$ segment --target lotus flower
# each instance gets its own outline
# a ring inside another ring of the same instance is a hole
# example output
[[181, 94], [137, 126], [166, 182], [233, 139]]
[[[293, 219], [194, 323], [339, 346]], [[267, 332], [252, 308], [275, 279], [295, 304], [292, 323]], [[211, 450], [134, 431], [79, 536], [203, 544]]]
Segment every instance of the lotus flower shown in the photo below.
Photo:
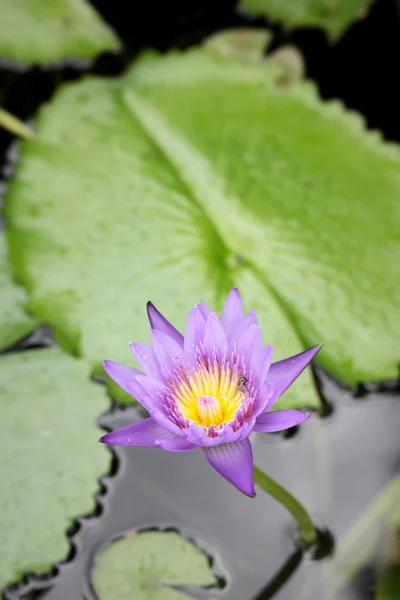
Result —
[[202, 302], [193, 307], [188, 316], [184, 336], [149, 302], [147, 308], [151, 328], [152, 348], [139, 343], [130, 343], [133, 354], [144, 372], [110, 361], [103, 362], [105, 371], [119, 386], [140, 402], [149, 413], [150, 417], [104, 435], [100, 441], [114, 445], [155, 446], [168, 451], [185, 451], [201, 448], [207, 461], [220, 474], [244, 494], [254, 498], [253, 456], [249, 435], [253, 432], [276, 432], [295, 426], [310, 416], [298, 410], [271, 410], [274, 404], [310, 362], [321, 347], [317, 345], [292, 357], [271, 364], [272, 345], [262, 345], [262, 333], [254, 310], [244, 315], [241, 297], [237, 289], [232, 289], [228, 295], [220, 318]]

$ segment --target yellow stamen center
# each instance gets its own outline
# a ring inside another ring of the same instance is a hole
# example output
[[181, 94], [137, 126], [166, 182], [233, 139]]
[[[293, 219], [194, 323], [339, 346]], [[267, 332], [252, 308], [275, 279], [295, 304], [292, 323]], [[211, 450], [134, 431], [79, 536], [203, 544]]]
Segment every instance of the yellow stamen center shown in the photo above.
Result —
[[198, 421], [202, 423], [206, 426], [214, 425], [223, 421], [224, 417], [224, 413], [222, 409], [221, 403], [217, 399], [212, 396], [200, 396], [197, 400]]
[[179, 382], [171, 382], [170, 387], [174, 394], [177, 407], [184, 418], [201, 426], [219, 426], [233, 420], [242, 403], [244, 391], [239, 384], [239, 377], [227, 366], [222, 367], [216, 363], [207, 367], [198, 368], [195, 373], [186, 373]]

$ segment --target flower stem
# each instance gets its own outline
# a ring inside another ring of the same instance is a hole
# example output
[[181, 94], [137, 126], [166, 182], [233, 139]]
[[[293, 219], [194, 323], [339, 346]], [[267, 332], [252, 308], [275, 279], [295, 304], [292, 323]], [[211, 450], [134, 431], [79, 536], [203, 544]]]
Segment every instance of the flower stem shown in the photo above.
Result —
[[255, 466], [254, 467], [254, 476], [255, 484], [259, 486], [262, 490], [269, 494], [284, 506], [291, 513], [298, 523], [300, 537], [303, 543], [307, 545], [311, 545], [317, 541], [317, 531], [310, 517], [298, 500], [280, 485]]
[[30, 139], [34, 137], [34, 133], [32, 129], [31, 129], [16, 117], [4, 109], [0, 108], [0, 126], [2, 127], [11, 133], [25, 139]]

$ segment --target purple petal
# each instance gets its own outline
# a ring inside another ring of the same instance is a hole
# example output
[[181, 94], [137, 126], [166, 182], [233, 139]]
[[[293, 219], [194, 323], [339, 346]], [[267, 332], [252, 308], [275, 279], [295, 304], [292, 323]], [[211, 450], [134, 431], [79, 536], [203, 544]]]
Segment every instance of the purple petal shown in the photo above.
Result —
[[207, 318], [203, 344], [204, 353], [211, 359], [214, 355], [214, 349], [216, 352], [217, 357], [221, 357], [227, 352], [228, 346], [226, 336], [223, 328], [216, 314], [217, 313], [210, 313]]
[[107, 360], [103, 362], [103, 366], [106, 372], [109, 376], [112, 379], [125, 391], [132, 396], [148, 410], [147, 402], [150, 398], [144, 399], [149, 394], [144, 391], [142, 383], [146, 379], [146, 375], [131, 367], [111, 361]]
[[236, 351], [239, 356], [244, 356], [246, 363], [250, 366], [251, 361], [251, 357], [261, 350], [262, 344], [262, 334], [261, 329], [259, 325], [253, 324], [247, 329], [238, 342], [236, 347]]
[[279, 394], [274, 393], [273, 398], [268, 405], [269, 409], [275, 400], [286, 391], [286, 390], [295, 380], [307, 366], [321, 348], [323, 344], [319, 344], [296, 355], [272, 364], [268, 372], [267, 380], [272, 386], [274, 390], [279, 390]]
[[266, 381], [258, 388], [254, 409], [252, 415], [256, 417], [261, 413], [266, 411], [268, 406], [275, 401], [274, 395], [276, 392], [269, 383], [270, 382]]
[[246, 331], [251, 325], [258, 325], [258, 321], [256, 315], [256, 310], [253, 309], [243, 317], [237, 329], [234, 333], [230, 342], [230, 346], [232, 347], [237, 344], [240, 339]]
[[155, 355], [160, 366], [161, 373], [166, 377], [170, 374], [172, 374], [175, 368], [182, 364], [183, 360], [183, 350], [177, 343], [164, 333], [158, 330], [152, 330], [152, 344]]
[[162, 439], [170, 439], [174, 437], [171, 433], [165, 430], [151, 418], [147, 418], [111, 432], [101, 437], [100, 441], [107, 444], [116, 445], [145, 446], [155, 446], [159, 445]]
[[140, 365], [147, 375], [155, 379], [159, 379], [161, 375], [160, 368], [156, 357], [152, 348], [144, 344], [139, 343], [135, 342], [131, 342], [129, 345], [134, 356]]
[[198, 306], [195, 306], [189, 313], [186, 324], [184, 347], [185, 359], [189, 366], [195, 367], [196, 362], [196, 348], [203, 342], [206, 323], [206, 319]]
[[104, 369], [111, 379], [113, 379], [123, 390], [132, 395], [137, 399], [136, 395], [140, 396], [142, 390], [135, 377], [143, 376], [143, 373], [131, 367], [113, 361], [105, 360], [103, 364]]
[[233, 288], [229, 293], [226, 300], [222, 311], [220, 320], [225, 332], [228, 341], [229, 343], [238, 327], [240, 322], [243, 317], [243, 306], [241, 297], [237, 288]]
[[157, 406], [153, 405], [149, 411], [152, 418], [164, 429], [168, 431], [174, 435], [174, 437], [186, 437], [183, 432], [181, 428], [174, 422], [170, 419], [169, 415], [165, 411], [165, 406]]
[[269, 432], [274, 432], [284, 430], [297, 425], [309, 418], [309, 413], [303, 413], [297, 410], [276, 410], [278, 411], [266, 412], [257, 417], [254, 427], [254, 431]]
[[177, 438], [165, 439], [161, 439], [157, 441], [159, 442], [157, 445], [164, 450], [168, 451], [177, 452], [193, 450], [198, 448], [198, 446], [192, 444], [186, 439], [182, 437], [175, 437]]
[[255, 386], [259, 389], [261, 389], [267, 377], [268, 372], [271, 365], [272, 358], [273, 354], [273, 350], [272, 345], [267, 345], [262, 347], [253, 354], [250, 358], [249, 367], [253, 375], [252, 379]]
[[207, 305], [202, 301], [200, 301], [197, 305], [197, 307], [200, 311], [204, 317], [206, 321], [208, 316], [211, 312], [211, 311]]
[[229, 443], [202, 449], [207, 460], [216, 471], [231, 483], [240, 491], [250, 497], [255, 497], [253, 469], [253, 458], [251, 445], [248, 438], [241, 441]]
[[171, 338], [181, 347], [183, 347], [184, 338], [182, 334], [165, 318], [151, 302], [147, 302], [147, 312], [150, 324], [152, 329], [155, 329], [163, 332]]

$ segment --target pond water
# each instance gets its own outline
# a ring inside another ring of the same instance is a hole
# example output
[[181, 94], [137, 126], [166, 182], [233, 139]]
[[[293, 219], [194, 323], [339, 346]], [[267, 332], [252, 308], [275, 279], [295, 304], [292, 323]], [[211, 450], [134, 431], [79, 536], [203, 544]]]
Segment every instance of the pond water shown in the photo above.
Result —
[[[259, 490], [256, 499], [245, 498], [211, 470], [200, 452], [171, 453], [145, 448], [115, 448], [110, 456], [111, 472], [102, 479], [95, 514], [78, 520], [69, 533], [71, 551], [69, 559], [46, 576], [26, 575], [19, 584], [4, 590], [4, 600], [67, 600], [94, 600], [96, 596], [91, 585], [90, 574], [97, 554], [102, 547], [125, 532], [156, 528], [174, 528], [207, 552], [219, 583], [214, 589], [189, 589], [185, 593], [198, 599], [263, 600], [274, 597], [280, 600], [320, 600], [324, 597], [332, 552], [362, 513], [399, 470], [400, 390], [398, 382], [366, 387], [356, 396], [319, 370], [315, 371], [319, 386], [326, 404], [325, 417], [314, 414], [306, 424], [287, 434], [257, 434], [253, 441], [256, 464], [297, 496], [312, 514], [321, 532], [319, 549], [305, 553], [298, 543], [293, 519], [279, 504]], [[374, 56], [390, 70], [393, 66], [391, 51], [400, 45], [392, 39], [391, 29], [385, 29], [394, 14], [394, 2], [379, 2], [370, 18], [350, 31], [335, 49], [330, 49], [322, 35], [312, 31], [290, 35], [275, 26], [276, 43], [296, 41], [304, 50], [310, 75], [317, 79], [325, 96], [341, 96], [349, 104], [364, 112], [370, 125], [381, 128], [388, 139], [400, 140], [400, 128], [391, 106], [398, 108], [399, 97], [383, 68], [370, 68], [371, 34], [374, 38]], [[250, 23], [233, 12], [233, 2], [227, 2], [220, 15], [216, 15], [209, 3], [195, 3], [178, 18], [182, 8], [178, 2], [155, 26], [151, 16], [143, 27], [122, 23], [112, 3], [94, 2], [124, 38], [127, 45], [126, 56], [117, 58], [102, 57], [92, 71], [109, 75], [120, 72], [125, 64], [144, 47], [153, 46], [163, 50], [173, 46], [185, 47], [224, 27]], [[34, 70], [21, 74], [8, 67], [0, 69], [0, 91], [8, 109], [24, 118], [31, 117], [42, 102], [48, 99], [60, 81], [78, 78], [80, 71], [73, 67], [62, 67], [48, 71]], [[374, 597], [376, 556], [371, 556], [361, 570], [334, 596], [339, 600], [367, 600]], [[144, 416], [136, 407], [123, 408], [114, 407], [99, 419], [105, 429], [120, 427]], [[52, 344], [51, 331], [42, 328], [12, 350]], [[370, 86], [381, 86], [387, 100], [370, 103]], [[363, 52], [365, 64], [349, 82], [343, 74], [350, 75]], [[0, 132], [0, 157], [10, 140], [7, 134]]]

